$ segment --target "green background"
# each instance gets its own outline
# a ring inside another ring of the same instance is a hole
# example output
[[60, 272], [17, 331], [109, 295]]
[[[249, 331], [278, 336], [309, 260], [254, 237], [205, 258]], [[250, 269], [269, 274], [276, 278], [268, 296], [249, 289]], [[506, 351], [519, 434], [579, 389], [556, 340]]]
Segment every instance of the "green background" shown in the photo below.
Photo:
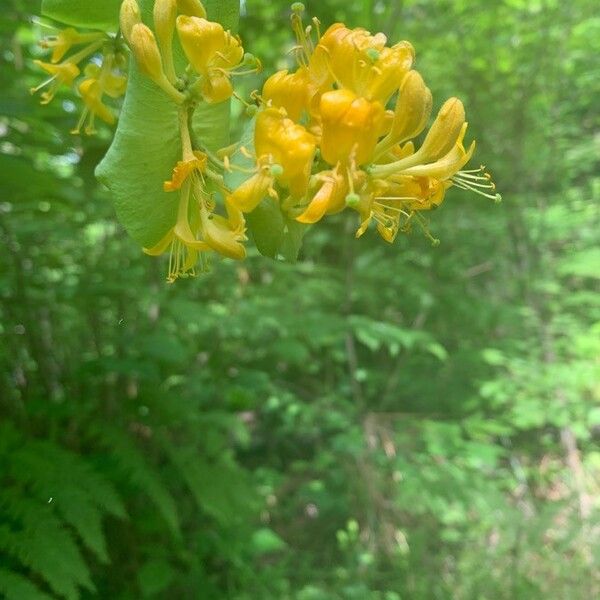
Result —
[[[309, 230], [297, 265], [271, 261], [252, 250], [246, 262], [215, 261], [212, 274], [165, 285], [166, 263], [144, 256], [117, 222], [109, 194], [94, 178], [93, 170], [110, 145], [111, 131], [84, 140], [67, 134], [78, 118], [78, 98], [64, 91], [46, 108], [27, 92], [44, 77], [31, 62], [42, 55], [34, 43], [45, 32], [29, 20], [41, 8], [34, 0], [5, 0], [0, 17], [0, 595], [15, 600], [50, 598], [295, 600], [548, 599], [589, 600], [599, 596], [600, 388], [599, 109], [600, 18], [594, 0], [323, 1], [306, 4], [325, 26], [339, 19], [414, 43], [418, 67], [434, 94], [434, 110], [451, 94], [464, 100], [470, 125], [467, 138], [479, 142], [475, 161], [488, 165], [504, 198], [502, 206], [454, 189], [430, 220], [441, 245], [435, 248], [416, 231], [388, 246], [372, 232], [355, 241], [356, 218], [342, 213]], [[287, 2], [248, 0], [239, 25], [245, 48], [264, 60], [265, 74], [288, 65], [292, 43]], [[240, 92], [248, 93], [262, 84], [264, 74], [240, 80]]]

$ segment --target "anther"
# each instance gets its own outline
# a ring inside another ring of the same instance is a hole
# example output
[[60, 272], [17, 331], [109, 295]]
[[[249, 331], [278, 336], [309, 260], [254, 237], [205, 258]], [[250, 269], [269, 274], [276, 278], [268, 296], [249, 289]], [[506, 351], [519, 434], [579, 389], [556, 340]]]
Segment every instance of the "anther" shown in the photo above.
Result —
[[274, 164], [270, 166], [270, 172], [273, 177], [279, 177], [283, 174], [284, 170], [282, 166], [278, 164]]
[[380, 56], [380, 52], [374, 48], [369, 48], [366, 52], [367, 57], [374, 63], [378, 60]]

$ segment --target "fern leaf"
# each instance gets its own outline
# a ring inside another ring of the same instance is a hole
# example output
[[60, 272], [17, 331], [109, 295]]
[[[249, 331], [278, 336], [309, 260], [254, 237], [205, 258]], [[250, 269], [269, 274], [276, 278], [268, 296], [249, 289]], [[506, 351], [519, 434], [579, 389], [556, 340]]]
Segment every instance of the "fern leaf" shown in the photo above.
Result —
[[142, 454], [131, 438], [119, 430], [104, 427], [94, 432], [101, 444], [111, 451], [111, 456], [116, 463], [119, 470], [128, 480], [133, 485], [148, 496], [161, 514], [174, 537], [179, 540], [181, 536], [179, 516], [176, 503], [159, 477], [148, 464]]
[[21, 575], [4, 569], [0, 569], [0, 597], [10, 600], [53, 600], [50, 596], [40, 590], [31, 582]]
[[123, 518], [126, 514], [123, 504], [110, 483], [97, 473], [92, 468], [85, 460], [49, 442], [41, 441], [29, 441], [21, 448], [11, 454], [10, 473], [14, 479], [26, 484], [41, 502], [49, 502], [65, 521], [75, 529], [85, 545], [96, 554], [101, 562], [108, 562], [108, 555], [102, 527], [102, 516], [107, 513]]
[[68, 600], [78, 600], [80, 587], [95, 591], [88, 568], [70, 531], [66, 529], [48, 506], [22, 496], [19, 491], [3, 490], [1, 504], [3, 510], [12, 524], [0, 527], [0, 550], [43, 578], [55, 593], [64, 597]]

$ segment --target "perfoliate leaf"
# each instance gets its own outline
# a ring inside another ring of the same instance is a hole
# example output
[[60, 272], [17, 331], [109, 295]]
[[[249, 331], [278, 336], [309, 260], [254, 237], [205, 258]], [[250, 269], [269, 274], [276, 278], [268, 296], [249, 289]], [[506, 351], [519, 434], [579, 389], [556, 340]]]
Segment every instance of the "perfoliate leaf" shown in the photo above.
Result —
[[114, 31], [118, 28], [119, 12], [121, 0], [42, 0], [41, 12], [45, 16], [72, 26], [109, 31]]
[[298, 255], [301, 248], [303, 239], [309, 227], [308, 225], [286, 218], [285, 221], [285, 227], [283, 239], [279, 249], [280, 253], [286, 261], [293, 263], [297, 261]]
[[[97, 167], [96, 174], [99, 180], [108, 187], [111, 192], [119, 220], [131, 236], [143, 246], [150, 247], [156, 244], [175, 223], [179, 197], [177, 192], [163, 192], [163, 182], [171, 178], [172, 169], [181, 158], [181, 146], [178, 122], [178, 106], [151, 80], [139, 72], [134, 60], [132, 60], [127, 91], [114, 140], [105, 157]], [[217, 104], [200, 103], [194, 112], [193, 125], [196, 141], [213, 151], [228, 144], [230, 110], [229, 101]], [[227, 0], [213, 0], [204, 3], [211, 19], [215, 14], [222, 17], [225, 29], [236, 26], [236, 9], [239, 5], [237, 1]], [[142, 4], [144, 23], [152, 24], [152, 1], [144, 0]], [[174, 43], [175, 61], [179, 71], [183, 71], [186, 63], [178, 43]]]
[[285, 224], [283, 216], [276, 201], [271, 198], [265, 198], [261, 202], [251, 213], [247, 214], [246, 219], [248, 228], [252, 235], [255, 244], [260, 253], [265, 256], [272, 258], [276, 258], [278, 250], [284, 239], [284, 228]]

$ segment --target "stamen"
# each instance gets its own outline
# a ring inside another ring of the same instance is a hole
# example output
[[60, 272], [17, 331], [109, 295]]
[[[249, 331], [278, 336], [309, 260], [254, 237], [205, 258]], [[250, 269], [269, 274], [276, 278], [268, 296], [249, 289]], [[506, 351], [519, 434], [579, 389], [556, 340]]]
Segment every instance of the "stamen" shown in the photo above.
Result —
[[481, 165], [478, 169], [473, 169], [460, 171], [451, 178], [452, 183], [460, 189], [471, 191], [489, 199], [493, 200], [497, 203], [501, 201], [501, 195], [497, 193], [493, 194], [485, 191], [489, 189], [491, 193], [496, 190], [496, 186], [492, 179], [491, 174], [485, 171], [485, 165]]
[[317, 42], [320, 41], [321, 37], [321, 32], [320, 27], [321, 23], [317, 17], [312, 17], [312, 21], [315, 27], [317, 38]]
[[432, 245], [437, 246], [440, 244], [440, 240], [434, 237], [429, 230], [428, 223], [426, 219], [421, 215], [415, 212], [415, 217], [417, 220], [417, 222], [421, 229], [423, 233], [432, 243]]

